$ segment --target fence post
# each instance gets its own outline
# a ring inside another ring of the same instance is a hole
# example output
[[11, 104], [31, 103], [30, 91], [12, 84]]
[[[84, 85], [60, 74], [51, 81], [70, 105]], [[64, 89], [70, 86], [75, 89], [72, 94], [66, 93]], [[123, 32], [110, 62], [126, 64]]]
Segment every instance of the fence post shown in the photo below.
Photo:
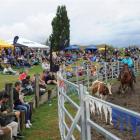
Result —
[[89, 89], [89, 67], [87, 65], [87, 86]]
[[61, 97], [61, 104], [62, 102], [61, 106], [62, 116], [62, 130], [63, 138], [64, 140], [66, 136], [65, 125], [65, 113], [63, 109], [62, 108], [66, 107], [65, 106], [64, 103], [65, 105], [65, 100], [63, 94]]
[[78, 86], [79, 82], [78, 79], [79, 81], [78, 76], [78, 66], [76, 64], [76, 77], [77, 84]]
[[108, 80], [107, 75], [108, 77], [107, 72], [107, 66], [106, 65], [107, 63], [105, 61], [104, 65], [105, 71], [105, 80], [107, 84], [107, 78]]
[[65, 79], [67, 79], [66, 68], [66, 64], [64, 64], [62, 70], [63, 68], [63, 74], [61, 75], [63, 75]]
[[138, 75], [139, 67], [139, 63], [137, 59], [136, 63], [137, 69], [137, 73]]
[[112, 81], [114, 77], [114, 64], [112, 65], [111, 63], [111, 65], [112, 69], [111, 67], [112, 73]]
[[134, 65], [134, 74], [136, 71], [136, 61], [133, 61]]
[[99, 70], [98, 65], [96, 69], [97, 80], [99, 80]]
[[119, 77], [120, 71], [120, 65], [118, 60], [118, 62], [117, 65], [118, 63], [117, 68], [117, 74]]
[[35, 76], [35, 103], [36, 109], [39, 105], [39, 75], [37, 73]]
[[11, 113], [13, 110], [13, 84], [11, 83], [7, 83], [6, 85], [5, 83], [5, 88], [6, 94], [10, 96], [9, 103]]
[[88, 140], [86, 136], [87, 136], [86, 133], [86, 112], [85, 107], [84, 96], [85, 98], [84, 91], [84, 86], [80, 84], [79, 86], [80, 92], [80, 101], [81, 115], [81, 140]]
[[[87, 122], [89, 119], [90, 121], [90, 111], [89, 104], [89, 100], [86, 100], [85, 103], [86, 116], [85, 120], [86, 118], [86, 136], [87, 140], [91, 140], [91, 127]], [[84, 89], [84, 93], [86, 94], [90, 94], [87, 92], [86, 86]]]

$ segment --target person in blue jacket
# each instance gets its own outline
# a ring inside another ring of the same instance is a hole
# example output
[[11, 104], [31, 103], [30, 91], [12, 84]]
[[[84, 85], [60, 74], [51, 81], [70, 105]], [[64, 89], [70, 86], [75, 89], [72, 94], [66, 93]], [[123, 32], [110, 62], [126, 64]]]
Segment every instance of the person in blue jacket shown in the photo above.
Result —
[[135, 82], [136, 82], [136, 78], [134, 70], [134, 62], [130, 56], [131, 55], [127, 53], [126, 55], [125, 53], [125, 59], [124, 57], [121, 61], [121, 63], [126, 64], [127, 64], [129, 69], [132, 73], [132, 74], [134, 81]]

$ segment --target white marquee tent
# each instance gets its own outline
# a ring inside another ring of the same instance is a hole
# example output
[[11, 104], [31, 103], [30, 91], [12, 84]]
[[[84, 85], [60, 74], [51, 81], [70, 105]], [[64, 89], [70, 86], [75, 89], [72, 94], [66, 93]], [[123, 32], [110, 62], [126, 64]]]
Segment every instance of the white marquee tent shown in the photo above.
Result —
[[[44, 49], [49, 50], [50, 48], [50, 47], [36, 42], [32, 41], [22, 38], [18, 37], [20, 38], [18, 39], [17, 44], [21, 45], [22, 47], [22, 45], [31, 49]], [[6, 41], [9, 42], [11, 44], [13, 44], [13, 39]]]

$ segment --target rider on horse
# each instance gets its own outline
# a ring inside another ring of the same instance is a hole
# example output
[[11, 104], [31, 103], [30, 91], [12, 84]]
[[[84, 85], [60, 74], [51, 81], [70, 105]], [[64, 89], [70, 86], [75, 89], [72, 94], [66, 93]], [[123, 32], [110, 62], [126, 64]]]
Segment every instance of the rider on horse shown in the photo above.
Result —
[[[124, 64], [127, 64], [129, 69], [132, 74], [134, 82], [136, 83], [136, 78], [134, 70], [134, 63], [131, 57], [130, 58], [130, 54], [126, 53], [128, 54], [125, 54], [125, 58], [120, 61]], [[119, 74], [119, 78], [120, 80], [120, 76]]]

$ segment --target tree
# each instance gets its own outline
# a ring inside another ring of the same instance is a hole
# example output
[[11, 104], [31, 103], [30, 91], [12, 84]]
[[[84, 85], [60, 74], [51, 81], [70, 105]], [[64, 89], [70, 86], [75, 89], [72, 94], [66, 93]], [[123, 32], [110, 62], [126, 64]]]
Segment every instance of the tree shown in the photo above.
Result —
[[45, 43], [45, 45], [49, 46], [50, 44], [50, 40], [48, 38]]
[[58, 6], [56, 16], [53, 18], [52, 23], [52, 33], [49, 40], [50, 42], [50, 48], [51, 46], [53, 51], [58, 51], [62, 50], [66, 47], [69, 46], [70, 40], [70, 23], [69, 25], [70, 20], [68, 19], [66, 7], [64, 6]]

